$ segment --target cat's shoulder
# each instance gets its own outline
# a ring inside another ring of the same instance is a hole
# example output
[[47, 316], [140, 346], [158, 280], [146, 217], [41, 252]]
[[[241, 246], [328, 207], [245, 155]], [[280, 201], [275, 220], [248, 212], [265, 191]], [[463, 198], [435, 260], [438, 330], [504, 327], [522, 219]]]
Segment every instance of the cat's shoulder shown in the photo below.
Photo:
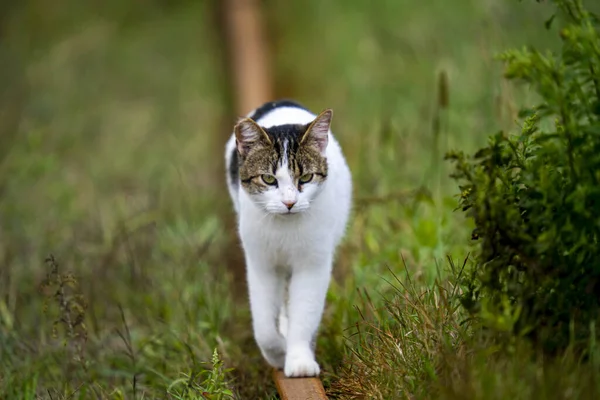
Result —
[[285, 108], [292, 109], [296, 109], [306, 111], [310, 111], [300, 103], [294, 100], [290, 99], [279, 99], [281, 100], [270, 101], [263, 104], [257, 108], [252, 111], [246, 116], [257, 122], [259, 121], [276, 110], [279, 110]]
[[265, 128], [282, 125], [295, 124], [308, 124], [317, 116], [299, 102], [293, 100], [285, 99], [283, 100], [278, 100], [265, 103], [248, 114], [247, 116], [256, 122], [261, 126]]

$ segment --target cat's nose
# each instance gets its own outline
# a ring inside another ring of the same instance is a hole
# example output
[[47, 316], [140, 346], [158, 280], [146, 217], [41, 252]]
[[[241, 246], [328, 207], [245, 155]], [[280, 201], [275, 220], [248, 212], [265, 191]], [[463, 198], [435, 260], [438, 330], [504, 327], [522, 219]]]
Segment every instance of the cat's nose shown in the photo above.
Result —
[[282, 203], [286, 206], [288, 210], [292, 210], [291, 209], [296, 203], [295, 199], [290, 201], [282, 201]]

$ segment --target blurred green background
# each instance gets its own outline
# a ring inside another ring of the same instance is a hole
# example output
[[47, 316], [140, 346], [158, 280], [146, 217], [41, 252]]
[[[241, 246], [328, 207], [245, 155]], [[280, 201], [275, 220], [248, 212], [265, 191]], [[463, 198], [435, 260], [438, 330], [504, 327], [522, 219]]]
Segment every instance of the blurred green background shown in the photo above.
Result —
[[[26, 398], [64, 398], [77, 388], [84, 398], [178, 398], [170, 385], [200, 369], [210, 360], [215, 347], [227, 368], [234, 368], [223, 385], [242, 398], [268, 398], [276, 395], [269, 374], [252, 339], [245, 289], [231, 282], [244, 280], [227, 259], [238, 246], [231, 228], [233, 213], [224, 183], [223, 148], [236, 118], [218, 1], [165, 0], [45, 1], [2, 2], [0, 17], [0, 392], [5, 399], [20, 393]], [[442, 157], [447, 149], [475, 150], [495, 131], [514, 128], [518, 106], [530, 102], [532, 94], [503, 80], [496, 52], [525, 45], [552, 48], [557, 42], [543, 27], [553, 10], [548, 4], [502, 0], [351, 0], [266, 1], [261, 2], [271, 56], [276, 98], [293, 97], [316, 112], [330, 106], [334, 111], [333, 131], [343, 147], [355, 180], [355, 210], [338, 258], [319, 343], [319, 359], [324, 366], [326, 387], [336, 382], [336, 372], [349, 350], [344, 344], [345, 330], [359, 319], [357, 290], [368, 289], [376, 299], [394, 291], [384, 277], [406, 271], [428, 286], [443, 268], [446, 255], [460, 263], [469, 252], [469, 225], [455, 209], [458, 190]], [[39, 288], [51, 268], [44, 260], [51, 253], [57, 258], [59, 274], [71, 272], [76, 282], [70, 290], [85, 304], [85, 343], [60, 324], [53, 338], [53, 323], [63, 315], [60, 303]], [[440, 87], [448, 92], [448, 104], [439, 104]]]

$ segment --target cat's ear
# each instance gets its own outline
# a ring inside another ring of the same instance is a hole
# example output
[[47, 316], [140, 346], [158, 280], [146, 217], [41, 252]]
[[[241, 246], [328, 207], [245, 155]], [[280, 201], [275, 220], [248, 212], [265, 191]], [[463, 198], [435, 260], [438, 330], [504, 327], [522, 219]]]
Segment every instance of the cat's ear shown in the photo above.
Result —
[[257, 123], [250, 118], [242, 118], [235, 126], [234, 131], [236, 139], [237, 148], [241, 156], [245, 156], [251, 147], [261, 143], [268, 145], [272, 144], [271, 141], [266, 133]]
[[300, 142], [302, 144], [313, 146], [324, 156], [325, 155], [328, 142], [328, 133], [330, 129], [333, 111], [331, 109], [327, 109], [322, 112], [310, 123]]

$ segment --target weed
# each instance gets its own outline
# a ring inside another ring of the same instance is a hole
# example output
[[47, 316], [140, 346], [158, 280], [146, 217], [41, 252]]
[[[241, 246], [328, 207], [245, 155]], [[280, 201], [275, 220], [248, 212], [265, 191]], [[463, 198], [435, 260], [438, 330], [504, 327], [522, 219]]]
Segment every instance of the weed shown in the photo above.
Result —
[[172, 382], [167, 389], [167, 393], [175, 399], [182, 400], [204, 399], [219, 400], [233, 399], [233, 393], [229, 387], [226, 376], [232, 369], [223, 368], [223, 364], [218, 355], [217, 349], [215, 349], [212, 358], [212, 369], [206, 370], [195, 370], [190, 373], [181, 373], [182, 377]]

